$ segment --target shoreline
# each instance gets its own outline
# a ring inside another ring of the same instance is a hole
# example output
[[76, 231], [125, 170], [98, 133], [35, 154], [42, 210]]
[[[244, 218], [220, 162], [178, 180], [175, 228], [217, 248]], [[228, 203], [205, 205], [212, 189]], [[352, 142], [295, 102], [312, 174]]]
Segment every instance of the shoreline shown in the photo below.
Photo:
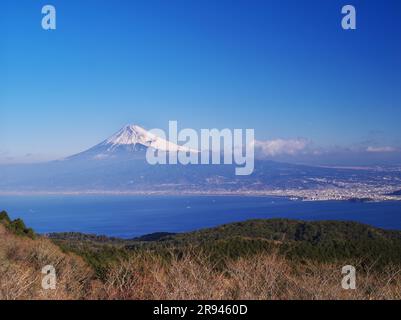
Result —
[[[15, 196], [19, 197], [30, 196], [138, 196], [151, 197], [156, 196], [193, 197], [195, 196], [204, 197], [210, 196], [221, 197], [247, 197], [262, 198], [266, 197], [273, 198], [285, 198], [292, 201], [311, 202], [337, 201], [360, 202], [401, 202], [401, 196], [383, 195], [376, 195], [368, 197], [365, 195], [359, 197], [354, 195], [347, 197], [343, 196], [339, 197], [331, 197], [326, 195], [322, 196], [320, 195], [306, 196], [295, 194], [300, 191], [288, 190], [254, 191], [238, 191], [234, 192], [226, 191], [211, 191], [207, 192], [197, 191], [188, 191], [184, 192], [180, 191], [124, 191], [102, 190], [87, 190], [85, 191], [0, 191], [0, 197], [5, 196]], [[315, 190], [302, 190], [306, 193], [315, 193]]]

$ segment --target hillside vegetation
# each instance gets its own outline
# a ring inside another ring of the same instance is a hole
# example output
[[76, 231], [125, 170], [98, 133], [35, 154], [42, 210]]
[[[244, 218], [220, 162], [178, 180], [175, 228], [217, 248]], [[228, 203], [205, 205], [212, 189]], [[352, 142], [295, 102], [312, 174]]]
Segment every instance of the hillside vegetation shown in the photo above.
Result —
[[295, 262], [310, 260], [320, 263], [340, 261], [360, 262], [364, 265], [372, 265], [374, 269], [379, 269], [388, 264], [401, 265], [401, 232], [384, 230], [353, 222], [326, 221], [310, 222], [281, 219], [253, 220], [228, 224], [213, 228], [186, 233], [176, 234], [157, 233], [133, 239], [126, 240], [74, 233], [51, 234], [48, 236], [61, 246], [84, 256], [97, 267], [102, 267], [96, 263], [111, 260], [120, 255], [125, 256], [132, 252], [153, 252], [163, 256], [168, 255], [172, 251], [177, 254], [181, 254], [189, 249], [205, 252], [215, 264], [220, 265], [225, 258], [235, 259], [273, 251]]
[[[91, 285], [93, 284], [94, 274], [91, 267], [80, 257], [73, 254], [66, 254], [62, 252], [60, 248], [49, 240], [45, 238], [35, 235], [32, 229], [26, 228], [22, 220], [17, 220], [11, 221], [5, 212], [0, 212], [0, 299], [81, 299], [85, 297], [88, 292], [91, 292]], [[43, 290], [41, 285], [43, 275], [41, 272], [43, 267], [50, 265], [55, 267], [57, 271], [57, 285], [56, 290]]]
[[[127, 240], [75, 233], [52, 234], [44, 236], [36, 235], [19, 220], [11, 221], [3, 211], [0, 215], [0, 299], [401, 299], [401, 232], [387, 231], [356, 223], [342, 222], [306, 222], [286, 220], [254, 220], [181, 234], [158, 233], [134, 239]], [[341, 286], [341, 268], [349, 263], [357, 268], [357, 290], [344, 290]], [[42, 269], [45, 265], [53, 265], [57, 272], [57, 290], [45, 290], [41, 287]]]

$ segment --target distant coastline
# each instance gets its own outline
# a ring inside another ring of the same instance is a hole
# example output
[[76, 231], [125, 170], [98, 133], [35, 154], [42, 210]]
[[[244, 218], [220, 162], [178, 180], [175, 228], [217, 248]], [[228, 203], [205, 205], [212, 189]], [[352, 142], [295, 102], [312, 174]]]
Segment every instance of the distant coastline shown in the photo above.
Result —
[[205, 191], [185, 190], [146, 190], [142, 191], [134, 190], [76, 190], [54, 191], [42, 190], [44, 191], [0, 191], [0, 196], [42, 196], [63, 195], [74, 196], [95, 195], [130, 196], [219, 196], [224, 196], [274, 197], [281, 197], [296, 201], [341, 201], [366, 202], [401, 201], [401, 197], [400, 193], [396, 191], [392, 193], [384, 194], [373, 194], [367, 195], [363, 193], [358, 196], [358, 191], [350, 190], [329, 189], [315, 190], [311, 189], [301, 190], [295, 190], [290, 189], [286, 190], [245, 190], [237, 191], [215, 190]]

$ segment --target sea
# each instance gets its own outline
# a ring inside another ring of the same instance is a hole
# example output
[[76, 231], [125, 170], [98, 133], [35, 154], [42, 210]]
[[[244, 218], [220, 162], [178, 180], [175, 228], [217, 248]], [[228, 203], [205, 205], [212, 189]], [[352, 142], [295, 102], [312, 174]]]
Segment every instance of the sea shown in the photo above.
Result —
[[283, 218], [311, 221], [324, 220], [355, 221], [386, 229], [401, 230], [401, 202], [362, 202], [340, 201], [310, 201], [292, 200], [282, 197], [220, 196], [155, 196], [111, 195], [41, 195], [19, 196], [0, 196], [0, 210], [6, 210], [13, 219], [22, 218], [27, 226], [31, 227], [38, 233], [63, 232], [77, 232], [125, 238], [131, 238], [156, 232], [186, 232], [216, 226], [223, 224], [254, 219]]

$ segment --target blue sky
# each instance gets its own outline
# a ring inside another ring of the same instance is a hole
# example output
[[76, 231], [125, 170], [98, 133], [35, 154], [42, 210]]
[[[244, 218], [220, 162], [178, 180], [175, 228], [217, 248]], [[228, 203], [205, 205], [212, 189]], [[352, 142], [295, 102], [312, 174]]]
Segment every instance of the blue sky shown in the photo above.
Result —
[[[319, 150], [364, 150], [370, 147], [374, 154], [396, 152], [401, 146], [401, 2], [396, 0], [331, 1], [311, 0], [243, 0], [159, 0], [127, 1], [105, 0], [4, 0], [0, 5], [1, 46], [0, 61], [0, 160], [20, 161], [25, 159], [52, 159], [81, 151], [99, 142], [127, 123], [134, 123], [145, 127], [166, 129], [169, 120], [177, 120], [181, 128], [254, 128], [258, 140], [305, 140]], [[344, 31], [341, 27], [341, 7], [351, 2], [357, 9], [357, 31]], [[57, 8], [57, 31], [44, 31], [41, 27], [41, 7], [50, 3]]]

